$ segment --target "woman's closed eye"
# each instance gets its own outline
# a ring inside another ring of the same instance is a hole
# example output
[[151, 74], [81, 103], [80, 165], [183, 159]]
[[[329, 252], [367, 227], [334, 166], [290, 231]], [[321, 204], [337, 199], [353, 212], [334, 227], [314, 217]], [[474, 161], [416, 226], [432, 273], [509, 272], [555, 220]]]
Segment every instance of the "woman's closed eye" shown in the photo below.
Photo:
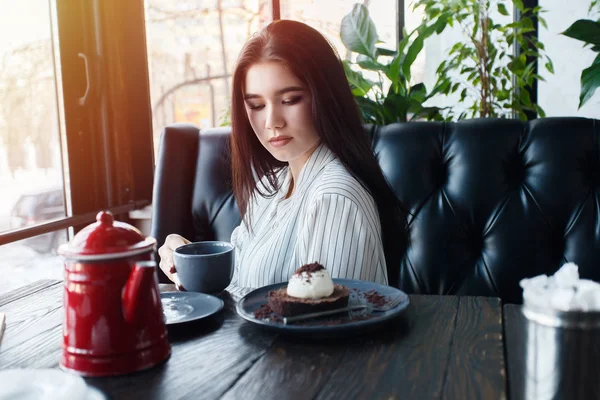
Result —
[[253, 110], [260, 110], [264, 108], [266, 106], [263, 104], [253, 104], [247, 103], [247, 105], [248, 109]]
[[[288, 105], [288, 106], [297, 104], [302, 100], [302, 96], [296, 96], [288, 99], [282, 100], [282, 104], [284, 105]], [[263, 104], [258, 104], [246, 103], [248, 109], [256, 111], [260, 111], [260, 110], [264, 109], [265, 105]]]
[[302, 100], [302, 96], [296, 96], [289, 99], [283, 100], [282, 103], [286, 105], [293, 105], [298, 103]]

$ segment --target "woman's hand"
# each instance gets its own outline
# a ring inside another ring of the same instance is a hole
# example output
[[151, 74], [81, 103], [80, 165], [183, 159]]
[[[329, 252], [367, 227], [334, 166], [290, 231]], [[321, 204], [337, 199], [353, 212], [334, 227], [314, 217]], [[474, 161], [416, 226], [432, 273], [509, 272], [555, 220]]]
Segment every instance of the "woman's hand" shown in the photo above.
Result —
[[158, 253], [160, 257], [160, 261], [159, 268], [164, 272], [167, 277], [177, 285], [180, 286], [180, 283], [176, 275], [176, 270], [173, 261], [173, 251], [177, 248], [189, 243], [189, 241], [181, 236], [176, 234], [169, 234], [166, 238], [164, 245], [159, 248]]

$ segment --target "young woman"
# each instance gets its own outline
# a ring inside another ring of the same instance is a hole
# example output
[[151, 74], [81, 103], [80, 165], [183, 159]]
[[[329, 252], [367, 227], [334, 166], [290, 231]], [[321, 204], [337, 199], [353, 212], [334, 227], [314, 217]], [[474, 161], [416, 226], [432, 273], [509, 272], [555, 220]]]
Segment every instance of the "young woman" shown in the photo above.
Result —
[[[289, 20], [279, 20], [270, 24], [246, 43], [241, 52], [233, 75], [231, 148], [232, 156], [233, 190], [243, 221], [232, 233], [231, 241], [236, 249], [236, 265], [231, 287], [254, 288], [287, 280], [299, 266], [316, 261], [324, 265], [332, 277], [366, 280], [380, 283], [397, 285], [397, 273], [391, 282], [386, 265], [393, 271], [399, 269], [398, 257], [405, 247], [405, 211], [385, 179], [362, 125], [358, 108], [353, 97], [340, 60], [333, 48], [319, 32], [302, 23]], [[172, 250], [188, 241], [178, 235], [170, 235], [159, 250], [161, 269], [173, 280]]]

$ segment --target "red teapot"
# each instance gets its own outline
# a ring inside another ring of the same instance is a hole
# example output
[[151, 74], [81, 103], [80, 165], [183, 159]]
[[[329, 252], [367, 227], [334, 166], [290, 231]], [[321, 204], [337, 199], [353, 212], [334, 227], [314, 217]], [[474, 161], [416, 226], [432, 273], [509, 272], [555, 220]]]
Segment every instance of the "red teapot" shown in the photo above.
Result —
[[103, 376], [124, 374], [149, 368], [167, 359], [171, 353], [160, 297], [154, 253], [157, 241], [153, 238], [144, 238], [140, 231], [128, 224], [115, 221], [111, 212], [100, 212], [97, 216], [97, 221], [80, 231], [71, 242], [60, 246], [58, 251], [65, 259], [63, 342], [60, 365], [63, 369], [73, 371], [85, 376]]

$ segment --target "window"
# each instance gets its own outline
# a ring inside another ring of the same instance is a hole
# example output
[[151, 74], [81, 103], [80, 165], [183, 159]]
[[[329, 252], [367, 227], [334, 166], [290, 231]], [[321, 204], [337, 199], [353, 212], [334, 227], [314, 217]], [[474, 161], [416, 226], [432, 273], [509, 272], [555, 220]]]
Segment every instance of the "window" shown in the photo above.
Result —
[[[341, 58], [347, 58], [347, 51], [340, 39], [340, 27], [343, 17], [351, 11], [357, 0], [342, 0], [325, 2], [318, 0], [280, 0], [281, 8], [281, 18], [298, 20], [307, 24], [318, 30], [333, 44]], [[397, 47], [396, 12], [396, 0], [375, 0], [367, 1], [370, 15], [376, 26], [379, 39], [384, 42], [383, 46], [393, 50]]]
[[58, 245], [67, 240], [67, 227], [75, 231], [93, 221], [98, 210], [109, 209], [120, 219], [126, 219], [128, 211], [151, 203], [153, 162], [151, 125], [145, 39], [143, 2], [73, 0], [68, 2], [29, 0], [15, 2], [0, 0], [0, 109], [0, 272], [4, 277], [0, 293], [11, 280], [19, 284], [49, 276], [62, 276], [62, 262], [55, 252]]
[[[0, 0], [0, 7], [3, 11], [0, 15], [0, 193], [0, 232], [31, 226], [49, 220], [66, 216], [61, 144], [64, 118], [62, 107], [62, 96], [56, 24], [56, 10], [51, 1], [25, 0], [16, 3], [9, 0]], [[13, 273], [4, 274], [3, 285], [12, 287], [26, 282], [29, 275], [37, 280], [55, 274], [61, 263], [54, 251], [59, 244], [66, 241], [66, 231], [62, 229], [0, 247], [0, 270], [13, 267]], [[47, 265], [47, 273], [33, 273], [25, 268], [25, 264]]]
[[[272, 21], [271, 0], [217, 0], [200, 2], [191, 0], [146, 0], [146, 26], [150, 75], [155, 152], [158, 146], [160, 134], [166, 125], [175, 122], [188, 122], [206, 128], [228, 123], [230, 79], [238, 54], [248, 37]], [[328, 2], [312, 0], [280, 0], [281, 18], [300, 20], [320, 30], [333, 43], [341, 57], [345, 57], [345, 49], [340, 40], [339, 31], [342, 18], [351, 10], [355, 0]], [[371, 2], [369, 6], [381, 39], [392, 49], [396, 46], [396, 21], [395, 8], [396, 0], [379, 0]]]
[[238, 52], [251, 34], [258, 31], [272, 20], [270, 0], [215, 0], [209, 1], [183, 0], [146, 0], [146, 31], [148, 47], [148, 62], [150, 73], [152, 112], [153, 117], [155, 152], [157, 148], [160, 135], [165, 126], [174, 122], [188, 122], [203, 128], [218, 126], [228, 121], [228, 116], [231, 76]]

